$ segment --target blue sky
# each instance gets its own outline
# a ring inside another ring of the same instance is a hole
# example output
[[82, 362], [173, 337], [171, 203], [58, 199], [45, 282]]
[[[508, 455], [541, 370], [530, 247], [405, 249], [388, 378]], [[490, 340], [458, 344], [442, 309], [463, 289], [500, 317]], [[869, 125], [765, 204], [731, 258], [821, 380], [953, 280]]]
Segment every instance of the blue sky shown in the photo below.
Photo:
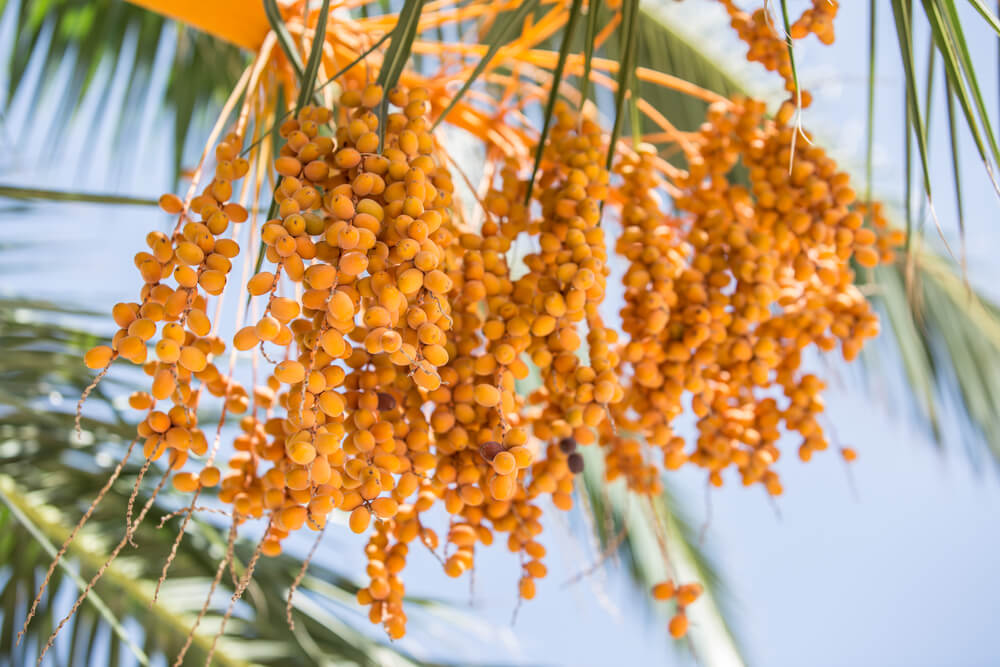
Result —
[[[840, 441], [857, 447], [861, 458], [850, 470], [856, 495], [840, 458], [828, 453], [802, 466], [791, 456], [781, 465], [786, 491], [776, 511], [760, 492], [733, 485], [712, 493], [707, 545], [729, 582], [737, 630], [752, 664], [765, 667], [995, 665], [1000, 659], [993, 618], [1000, 583], [994, 555], [1000, 548], [1000, 486], [993, 471], [978, 473], [967, 463], [957, 429], [949, 424], [950, 451], [941, 456], [889, 397], [900, 394], [903, 378], [891, 372], [875, 381], [876, 392], [865, 394], [853, 373], [835, 364], [827, 407]], [[518, 568], [502, 547], [486, 552], [478, 565], [473, 609], [489, 625], [488, 636], [421, 638], [422, 643], [455, 642], [454, 654], [472, 659], [572, 666], [631, 664], [688, 664], [691, 660], [665, 639], [665, 618], [650, 618], [622, 575], [612, 569], [569, 588], [561, 584], [593, 561], [592, 547], [574, 544], [568, 520], [560, 516], [548, 522], [551, 577], [540, 585], [538, 598], [520, 609], [515, 630], [509, 628]], [[165, 221], [150, 209], [108, 209], [71, 205], [44, 205], [26, 212], [0, 214], [4, 241], [50, 241], [44, 255], [32, 254], [39, 273], [5, 273], [2, 288], [107, 310], [116, 300], [130, 299], [137, 288], [131, 258], [147, 231]], [[4, 127], [3, 142], [12, 146], [0, 164], [0, 181], [23, 184], [157, 196], [169, 181], [168, 133], [154, 130], [169, 120], [144, 111], [142, 153], [150, 171], [120, 173], [105, 140], [94, 154], [82, 154], [90, 113], [99, 120], [104, 100], [90, 100], [55, 161], [36, 150], [46, 111], [32, 122], [16, 101]], [[798, 51], [803, 83], [816, 92], [816, 102], [804, 121], [850, 167], [859, 167], [864, 137], [868, 3], [844, 0], [833, 48], [809, 42]], [[901, 196], [901, 77], [888, 3], [881, 3], [876, 194], [897, 204]], [[967, 141], [962, 155], [969, 206], [970, 274], [978, 285], [996, 285], [1000, 274], [992, 255], [1000, 238], [995, 230], [997, 202]], [[467, 582], [452, 583], [438, 573], [435, 561], [416, 556], [408, 576], [412, 592], [440, 594], [462, 606], [470, 603]], [[937, 107], [932, 148], [938, 213], [949, 229], [954, 229], [943, 112]], [[996, 106], [996, 39], [972, 20], [969, 38], [991, 110]], [[697, 523], [708, 517], [701, 472], [687, 469], [671, 478]], [[340, 534], [328, 537], [325, 557], [360, 575], [364, 565], [359, 541]], [[730, 38], [704, 33], [715, 49], [742, 54]], [[713, 17], [710, 10], [690, 23], [694, 30]], [[0, 28], [0, 53], [5, 53], [11, 37]], [[95, 136], [107, 137], [112, 129], [105, 124]], [[689, 0], [686, 5], [715, 6], [703, 0]]]

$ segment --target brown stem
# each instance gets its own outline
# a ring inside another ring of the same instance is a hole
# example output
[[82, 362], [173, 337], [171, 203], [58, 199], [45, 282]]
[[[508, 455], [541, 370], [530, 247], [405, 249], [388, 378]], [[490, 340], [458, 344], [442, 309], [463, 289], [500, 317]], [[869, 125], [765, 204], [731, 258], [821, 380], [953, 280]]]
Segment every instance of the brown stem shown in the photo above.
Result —
[[210, 587], [208, 594], [202, 607], [173, 665], [173, 667], [181, 667], [183, 663], [185, 656], [195, 636], [196, 631], [199, 626], [201, 621], [207, 612], [212, 597], [218, 585], [227, 566], [231, 562], [232, 556], [232, 545], [235, 543], [237, 522], [234, 518], [230, 528], [228, 540], [227, 551], [224, 557], [220, 562]]
[[[218, 631], [214, 637], [206, 659], [205, 666], [210, 667], [212, 659], [214, 655], [219, 637], [224, 633], [226, 625], [234, 610], [236, 602], [241, 598], [251, 579], [257, 562], [262, 552], [264, 540], [263, 537], [258, 543], [252, 556], [247, 566], [247, 568], [231, 598], [230, 603], [223, 617]], [[270, 528], [270, 521], [267, 527]]]
[[[80, 439], [82, 432], [81, 425], [83, 405], [90, 394], [98, 385], [105, 375], [109, 372], [111, 363], [110, 361], [99, 373], [85, 389], [77, 403], [76, 407], [74, 424], [77, 438]], [[112, 357], [112, 361], [117, 357], [117, 353]]]
[[[132, 524], [132, 518], [134, 503], [137, 497], [142, 481], [152, 462], [152, 456], [147, 456], [144, 464], [140, 470], [127, 503], [126, 520], [126, 536], [129, 543], [134, 547], [136, 546], [131, 538], [132, 534], [128, 527]], [[164, 476], [169, 475], [169, 466]]]
[[77, 534], [87, 522], [103, 498], [120, 475], [138, 440], [138, 434], [130, 444], [125, 454], [91, 504], [63, 543], [53, 560], [34, 599], [22, 628], [17, 637], [15, 645], [19, 645], [35, 612], [43, 594], [56, 568]]
[[326, 527], [326, 523], [320, 530], [318, 535], [290, 588], [289, 591], [286, 604], [286, 619], [291, 630], [294, 630], [294, 622], [292, 612], [292, 605], [293, 597], [298, 587], [306, 574], [309, 565], [322, 539]]
[[[152, 607], [156, 603], [161, 587], [167, 576], [169, 568], [176, 556], [180, 544], [183, 538], [187, 526], [193, 515], [197, 500], [202, 489], [199, 485], [188, 508], [183, 511], [185, 515], [172, 546], [171, 550], [163, 566], [160, 576], [158, 580], [149, 606]], [[164, 520], [168, 517], [164, 517], [161, 521], [160, 526], [161, 528]]]
[[77, 611], [89, 593], [100, 579], [108, 568], [131, 538], [153, 505], [158, 494], [169, 477], [169, 468], [165, 472], [160, 482], [154, 490], [137, 517], [134, 523], [129, 526], [124, 536], [78, 597], [70, 611], [59, 623], [48, 639], [45, 647], [41, 650], [37, 659], [36, 665], [41, 666], [44, 656], [51, 647], [62, 628]]

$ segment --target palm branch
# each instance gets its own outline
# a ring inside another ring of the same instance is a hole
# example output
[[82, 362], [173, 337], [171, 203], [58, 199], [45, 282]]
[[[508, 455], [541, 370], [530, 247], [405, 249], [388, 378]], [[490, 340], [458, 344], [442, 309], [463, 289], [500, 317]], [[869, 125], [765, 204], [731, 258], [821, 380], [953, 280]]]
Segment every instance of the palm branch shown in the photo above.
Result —
[[[51, 148], [56, 146], [87, 95], [95, 92], [106, 100], [116, 77], [128, 83], [117, 107], [102, 107], [101, 122], [113, 121], [115, 146], [127, 146], [138, 129], [139, 116], [134, 109], [145, 103], [173, 114], [174, 172], [179, 174], [189, 131], [201, 112], [224, 99], [248, 58], [240, 49], [139, 7], [119, 0], [3, 0], [0, 4], [3, 13], [13, 24], [14, 39], [3, 56], [6, 60], [5, 108], [21, 95], [28, 108], [37, 109], [43, 95], [50, 94], [55, 98], [47, 103], [56, 109], [48, 133]], [[169, 63], [162, 99], [151, 99], [153, 70], [160, 57]], [[115, 68], [111, 77], [102, 68]], [[32, 65], [39, 70], [29, 78]]]

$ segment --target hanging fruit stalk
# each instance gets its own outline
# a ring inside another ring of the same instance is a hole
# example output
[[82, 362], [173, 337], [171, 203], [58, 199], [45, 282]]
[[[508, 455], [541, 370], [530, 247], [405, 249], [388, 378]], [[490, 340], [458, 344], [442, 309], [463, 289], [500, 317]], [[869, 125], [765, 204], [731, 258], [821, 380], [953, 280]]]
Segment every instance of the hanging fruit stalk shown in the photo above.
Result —
[[[316, 90], [302, 90], [291, 61], [261, 27], [254, 3], [225, 3], [247, 19], [224, 24], [182, 2], [143, 3], [259, 53], [244, 78], [238, 120], [214, 147], [206, 179], [193, 181], [190, 197], [164, 195], [160, 206], [178, 219], [173, 234], [151, 233], [134, 260], [143, 282], [136, 301], [114, 305], [115, 337], [86, 353], [85, 364], [103, 374], [119, 358], [144, 368], [150, 387], [131, 396], [147, 461], [163, 461], [182, 495], [217, 489], [237, 528], [251, 521], [267, 526], [256, 553], [274, 557], [290, 533], [323, 530], [333, 512], [343, 512], [353, 533], [367, 533], [368, 582], [357, 598], [393, 639], [406, 634], [403, 575], [411, 547], [432, 550], [451, 578], [474, 570], [477, 551], [500, 538], [519, 559], [518, 598], [530, 601], [547, 572], [541, 519], [545, 506], [569, 511], [583, 461], [578, 447], [600, 448], [608, 482], [621, 479], [636, 495], [658, 495], [665, 472], [693, 464], [719, 487], [731, 470], [740, 482], [781, 494], [779, 439], [796, 433], [803, 462], [830, 446], [821, 424], [823, 379], [803, 367], [803, 354], [838, 350], [849, 362], [878, 331], [878, 320], [854, 281], [852, 261], [865, 266], [891, 261], [900, 234], [887, 232], [880, 208], [858, 205], [847, 176], [821, 148], [803, 141], [795, 150], [794, 105], [810, 96], [795, 89], [786, 42], [770, 29], [764, 9], [748, 15], [722, 0], [753, 59], [785, 77], [790, 98], [772, 117], [756, 99], [727, 99], [640, 66], [633, 76], [711, 102], [699, 130], [684, 133], [642, 99], [633, 99], [633, 136], [616, 140], [565, 77], [588, 70], [594, 86], [616, 91], [617, 62], [593, 54], [552, 53], [538, 46], [573, 22], [583, 3], [542, 3], [516, 39], [500, 45], [428, 42], [426, 32], [440, 25], [468, 26], [519, 6], [475, 0], [456, 8], [435, 4], [367, 18], [332, 11], [324, 35], [314, 35], [318, 12], [303, 16], [302, 2], [281, 7], [283, 26], [302, 62], [319, 53]], [[452, 179], [470, 179], [435, 128], [445, 110], [443, 124], [480, 140], [487, 163], [475, 199], [483, 223], [468, 225]], [[240, 420], [228, 462], [216, 466], [218, 439], [205, 434], [198, 412], [211, 395]], [[670, 635], [683, 637], [701, 585], [666, 581], [653, 588], [653, 598], [676, 604]], [[836, 2], [817, 0], [792, 26], [791, 37], [832, 41]], [[427, 72], [402, 67], [410, 50], [450, 62], [490, 54], [489, 64]], [[227, 351], [251, 356], [257, 382], [247, 389], [216, 364]], [[232, 330], [217, 317], [225, 294], [250, 305], [251, 318]], [[545, 141], [524, 111], [548, 104], [552, 113]], [[471, 72], [501, 94], [469, 87], [459, 100], [450, 95]], [[688, 411], [697, 418], [692, 440], [674, 430], [675, 419]], [[608, 293], [621, 305], [621, 330], [606, 325]], [[267, 220], [256, 216], [258, 199], [273, 185], [274, 206]], [[429, 511], [439, 505], [451, 516], [446, 528], [435, 530]], [[622, 22], [618, 13], [594, 41], [598, 48]], [[684, 155], [683, 169], [660, 157], [667, 147]], [[541, 383], [525, 396], [516, 387], [535, 372]], [[302, 104], [312, 98], [335, 88], [332, 105]], [[739, 162], [749, 174], [748, 186], [728, 178]], [[518, 260], [511, 249], [519, 239], [535, 250]], [[609, 278], [613, 260], [626, 266], [621, 282]], [[280, 88], [296, 107], [275, 108]], [[233, 262], [243, 262], [244, 279], [231, 280]], [[377, 81], [397, 78], [387, 91]]]

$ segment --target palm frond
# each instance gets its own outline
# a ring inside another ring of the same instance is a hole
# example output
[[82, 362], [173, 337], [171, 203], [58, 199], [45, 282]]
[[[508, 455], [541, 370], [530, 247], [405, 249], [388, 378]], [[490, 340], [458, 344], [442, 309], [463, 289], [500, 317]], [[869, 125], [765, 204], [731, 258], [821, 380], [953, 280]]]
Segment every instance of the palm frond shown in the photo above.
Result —
[[[873, 297], [884, 308], [903, 362], [903, 366], [913, 392], [914, 404], [930, 432], [941, 443], [962, 443], [973, 462], [981, 461], [982, 448], [977, 443], [984, 443], [995, 462], [1000, 462], [1000, 370], [1000, 307], [964, 282], [955, 263], [922, 248], [916, 248], [915, 296], [908, 300], [906, 283], [902, 268], [897, 266], [879, 268], [876, 272], [877, 291]], [[943, 402], [953, 405], [958, 419], [950, 423], [935, 407]]]
[[106, 194], [79, 192], [47, 188], [31, 188], [0, 184], [0, 197], [28, 201], [67, 202], [121, 205], [152, 206], [158, 206], [158, 200], [151, 198]]
[[[587, 505], [593, 513], [592, 522], [605, 555], [617, 552], [637, 587], [646, 593], [657, 583], [673, 576], [681, 583], [698, 580], [704, 587], [704, 594], [687, 611], [693, 622], [688, 638], [690, 650], [704, 665], [734, 666], [746, 664], [745, 653], [733, 629], [735, 617], [723, 577], [702, 544], [701, 536], [688, 518], [682, 499], [667, 488], [660, 497], [648, 499], [629, 492], [622, 483], [610, 484], [604, 481], [603, 460], [598, 453], [585, 448], [586, 467], [581, 492], [586, 494]], [[652, 601], [648, 594], [644, 594], [653, 612], [658, 612], [665, 624], [667, 616], [663, 612], [672, 611], [672, 606]]]
[[[741, 79], [715, 61], [702, 45], [696, 44], [690, 36], [679, 28], [670, 7], [659, 3], [642, 3], [640, 8], [637, 65], [673, 75], [692, 82], [706, 89], [728, 97], [748, 92]], [[656, 86], [648, 86], [643, 89], [643, 96], [655, 108], [663, 111], [680, 130], [694, 130], [703, 122], [707, 105], [704, 101], [693, 98], [680, 92]]]
[[[7, 111], [16, 99], [29, 109], [35, 109], [47, 94], [46, 108], [54, 110], [46, 136], [53, 142], [58, 142], [88, 94], [114, 102], [110, 93], [116, 81], [127, 82], [116, 106], [105, 106], [95, 120], [116, 127], [114, 139], [117, 147], [134, 141], [136, 108], [149, 103], [155, 109], [165, 107], [174, 113], [174, 164], [178, 173], [188, 132], [199, 111], [224, 99], [248, 57], [239, 49], [136, 6], [115, 0], [6, 0], [0, 4], [5, 22], [12, 21], [14, 38], [6, 55], [6, 90], [0, 109]], [[151, 99], [153, 68], [160, 50], [167, 50], [170, 65], [163, 99]], [[37, 68], [38, 76], [28, 78], [29, 66]], [[42, 85], [30, 85], [37, 79]]]
[[[933, 92], [935, 54], [941, 55], [945, 94], [953, 149], [959, 117], [971, 138], [996, 193], [1000, 198], [1000, 188], [996, 176], [1000, 155], [995, 131], [983, 98], [977, 69], [970, 55], [963, 24], [979, 18], [995, 29], [997, 20], [978, 0], [970, 3], [980, 12], [978, 17], [970, 12], [967, 18], [960, 17], [954, 0], [921, 0], [922, 18], [929, 25], [927, 79], [923, 89], [928, 104], [922, 113], [917, 104], [920, 89], [917, 82], [914, 52], [914, 38], [918, 13], [911, 2], [893, 1], [891, 6], [895, 24], [901, 61], [905, 75], [905, 114], [907, 130], [905, 143], [906, 191], [907, 250], [911, 249], [910, 234], [912, 230], [911, 201], [911, 144], [917, 142], [925, 201], [946, 248], [952, 253], [931, 200], [932, 175], [930, 166], [933, 162], [928, 149], [930, 130], [929, 110]], [[957, 150], [951, 150], [952, 176], [957, 198], [959, 236], [964, 245], [965, 236], [959, 156]], [[876, 55], [874, 38], [869, 55], [870, 62], [869, 77], [873, 77]], [[871, 35], [875, 34], [875, 0], [871, 0]], [[870, 134], [874, 120], [870, 114], [868, 121]], [[958, 115], [954, 107], [956, 99], [962, 114]]]

